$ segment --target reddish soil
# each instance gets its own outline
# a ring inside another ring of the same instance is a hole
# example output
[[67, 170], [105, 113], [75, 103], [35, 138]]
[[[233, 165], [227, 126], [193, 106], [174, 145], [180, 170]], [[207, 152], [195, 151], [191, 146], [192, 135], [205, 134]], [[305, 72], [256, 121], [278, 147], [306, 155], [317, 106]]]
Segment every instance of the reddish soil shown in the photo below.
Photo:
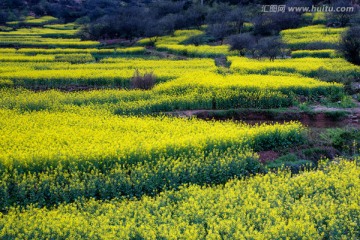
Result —
[[261, 151], [263, 152], [258, 152], [259, 156], [259, 160], [261, 163], [270, 162], [268, 161], [273, 161], [279, 157], [280, 155], [279, 153], [272, 151]]
[[[210, 119], [221, 120], [238, 120], [246, 122], [250, 124], [273, 122], [279, 122], [281, 123], [291, 121], [299, 121], [306, 126], [318, 128], [338, 127], [342, 127], [346, 125], [351, 125], [356, 127], [360, 126], [359, 122], [360, 116], [360, 108], [344, 109], [320, 107], [319, 106], [314, 108], [312, 112], [302, 112], [301, 110], [295, 111], [291, 108], [284, 112], [274, 113], [258, 110], [236, 110], [230, 111], [226, 114], [218, 114], [225, 111], [219, 110], [193, 110], [170, 112], [167, 114], [183, 117], [195, 117], [206, 120]], [[330, 114], [337, 111], [347, 112], [347, 115], [342, 117], [337, 118]]]
[[346, 119], [338, 121], [331, 119], [331, 117], [327, 117], [325, 113], [320, 112], [313, 115], [306, 114], [302, 114], [301, 119], [299, 119], [300, 122], [307, 126], [320, 128], [335, 127], [342, 127], [340, 126], [351, 124], [351, 122]]
[[259, 161], [262, 163], [267, 163], [275, 160], [280, 157], [289, 153], [295, 154], [299, 159], [306, 159], [316, 163], [321, 159], [333, 159], [341, 154], [338, 150], [332, 147], [328, 146], [320, 145], [322, 144], [316, 145], [316, 144], [311, 146], [307, 145], [296, 146], [292, 148], [287, 149], [279, 152], [271, 151], [273, 150], [257, 152], [259, 156]]

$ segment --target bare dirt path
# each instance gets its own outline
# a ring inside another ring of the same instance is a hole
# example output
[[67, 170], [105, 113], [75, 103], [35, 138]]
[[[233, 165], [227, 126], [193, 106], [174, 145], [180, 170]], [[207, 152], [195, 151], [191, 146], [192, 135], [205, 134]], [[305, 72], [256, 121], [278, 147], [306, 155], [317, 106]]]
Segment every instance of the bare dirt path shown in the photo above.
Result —
[[312, 107], [312, 110], [318, 112], [322, 112], [326, 111], [329, 112], [342, 111], [346, 111], [350, 112], [354, 114], [360, 114], [360, 102], [354, 101], [355, 107], [351, 108], [342, 108], [328, 107], [320, 105], [316, 105]]
[[352, 122], [356, 122], [356, 123], [360, 121], [360, 102], [354, 100], [355, 107], [351, 108], [337, 108], [322, 106], [318, 105], [313, 107], [312, 110], [315, 112], [332, 112], [341, 111], [345, 111], [349, 113], [348, 117]]

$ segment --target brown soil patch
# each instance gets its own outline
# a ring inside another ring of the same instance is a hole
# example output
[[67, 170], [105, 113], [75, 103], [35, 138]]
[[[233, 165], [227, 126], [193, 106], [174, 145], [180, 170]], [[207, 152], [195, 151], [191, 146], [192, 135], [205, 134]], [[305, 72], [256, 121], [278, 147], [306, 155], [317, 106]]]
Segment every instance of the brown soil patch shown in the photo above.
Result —
[[[234, 120], [243, 121], [250, 124], [263, 123], [273, 123], [278, 122], [280, 123], [292, 121], [298, 121], [307, 126], [317, 128], [340, 127], [347, 125], [351, 125], [356, 127], [360, 126], [359, 120], [360, 118], [360, 113], [357, 108], [351, 109], [335, 109], [331, 108], [328, 112], [326, 107], [322, 107], [321, 109], [316, 109], [311, 112], [304, 112], [298, 109], [297, 110], [290, 108], [282, 112], [273, 112], [265, 110], [248, 109], [220, 110], [192, 110], [169, 112], [166, 114], [182, 117], [195, 117], [206, 120]], [[336, 118], [331, 114], [337, 111], [347, 112], [346, 116]]]
[[279, 153], [272, 151], [261, 151], [263, 152], [258, 152], [259, 157], [259, 161], [262, 163], [267, 163], [265, 162], [273, 161], [279, 157]]

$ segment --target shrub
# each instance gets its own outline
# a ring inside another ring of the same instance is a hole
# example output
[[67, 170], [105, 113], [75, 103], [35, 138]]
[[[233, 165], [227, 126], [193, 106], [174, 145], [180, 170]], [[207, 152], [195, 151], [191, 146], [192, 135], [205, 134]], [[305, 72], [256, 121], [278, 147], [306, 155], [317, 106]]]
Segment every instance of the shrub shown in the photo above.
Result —
[[349, 114], [347, 111], [331, 111], [329, 112], [325, 112], [325, 116], [329, 118], [334, 121], [337, 121], [345, 119]]
[[[328, 25], [343, 27], [345, 27], [350, 21], [354, 12], [339, 12], [333, 11], [335, 12], [330, 12], [326, 14], [327, 22]], [[334, 9], [339, 8], [347, 8], [352, 7], [350, 1], [344, 0], [340, 0], [336, 1], [333, 2], [335, 2], [332, 6]]]
[[286, 53], [285, 45], [279, 37], [269, 37], [261, 38], [256, 44], [256, 38], [248, 33], [237, 35], [231, 37], [229, 41], [231, 46], [230, 50], [235, 50], [239, 51], [240, 55], [244, 56], [247, 53], [251, 54], [255, 58], [268, 57], [272, 61], [274, 61], [276, 57], [281, 56], [283, 57]]
[[191, 36], [191, 37], [180, 43], [182, 44], [189, 45], [193, 45], [197, 46], [202, 44], [206, 44], [210, 42], [212, 42], [215, 40], [210, 36], [208, 36], [204, 34], [200, 34], [200, 35]]
[[340, 42], [339, 49], [340, 51], [348, 61], [355, 64], [360, 65], [360, 26], [356, 26], [358, 27], [353, 27], [348, 30], [344, 33]]
[[322, 147], [324, 148], [317, 147], [313, 147], [315, 148], [311, 148], [303, 150], [300, 155], [304, 158], [306, 159], [317, 163], [319, 160], [324, 159], [333, 159], [338, 155], [338, 151], [330, 147]]
[[300, 15], [299, 15], [292, 13], [276, 13], [278, 14], [273, 14], [263, 15], [256, 17], [253, 21], [254, 27], [254, 31], [255, 35], [269, 36], [278, 34], [280, 31], [284, 29], [295, 28], [299, 26], [301, 18]]
[[230, 44], [230, 50], [235, 50], [239, 51], [240, 55], [243, 56], [256, 45], [256, 41], [255, 37], [248, 33], [244, 33], [246, 34], [241, 34], [232, 36], [229, 40]]
[[284, 46], [284, 44], [279, 37], [267, 37], [259, 40], [259, 42], [256, 47], [260, 53], [261, 56], [267, 57], [271, 60], [269, 61], [274, 61], [276, 57], [280, 55], [284, 55], [285, 44]]
[[232, 29], [228, 24], [222, 23], [218, 23], [210, 25], [209, 26], [207, 29], [207, 34], [211, 36], [216, 40], [222, 41], [220, 42], [223, 43], [224, 38], [232, 33]]
[[348, 154], [356, 154], [358, 151], [358, 147], [360, 143], [360, 129], [350, 128], [345, 129], [341, 128], [337, 128], [335, 129], [330, 129], [321, 135], [321, 137], [331, 144], [333, 147], [342, 152]]
[[146, 72], [142, 75], [139, 71], [140, 70], [136, 69], [130, 83], [131, 84], [131, 88], [135, 89], [139, 89], [148, 90], [152, 88], [155, 84], [156, 77], [152, 71], [150, 72]]

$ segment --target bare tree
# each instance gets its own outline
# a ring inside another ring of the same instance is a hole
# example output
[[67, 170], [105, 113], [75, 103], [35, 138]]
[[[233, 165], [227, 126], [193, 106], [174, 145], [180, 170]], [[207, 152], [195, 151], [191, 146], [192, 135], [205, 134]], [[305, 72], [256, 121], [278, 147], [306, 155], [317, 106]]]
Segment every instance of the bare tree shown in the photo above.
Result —
[[277, 37], [266, 37], [261, 39], [260, 39], [258, 43], [256, 48], [259, 50], [260, 54], [260, 56], [265, 57], [267, 57], [271, 60], [269, 61], [273, 61], [277, 58], [276, 57], [283, 55], [284, 49], [285, 49], [285, 45], [281, 40], [281, 38]]
[[256, 44], [256, 40], [255, 37], [248, 33], [243, 34], [235, 35], [234, 35], [230, 37], [229, 42], [230, 46], [230, 50], [234, 50], [238, 51], [241, 56], [245, 56], [246, 53], [250, 53], [253, 48], [254, 48]]

